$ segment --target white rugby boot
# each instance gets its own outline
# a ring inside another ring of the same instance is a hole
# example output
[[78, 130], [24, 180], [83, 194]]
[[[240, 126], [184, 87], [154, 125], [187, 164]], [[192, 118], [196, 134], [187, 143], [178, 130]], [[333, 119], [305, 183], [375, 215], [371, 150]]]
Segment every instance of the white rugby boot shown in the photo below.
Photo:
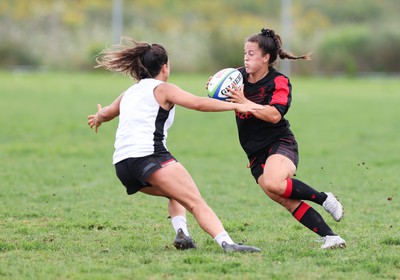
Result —
[[346, 243], [344, 239], [343, 239], [338, 235], [328, 235], [324, 237], [322, 237], [320, 241], [324, 243], [321, 247], [321, 248], [325, 250], [326, 249], [345, 248], [346, 247]]
[[325, 193], [327, 194], [327, 198], [323, 203], [322, 205], [325, 210], [329, 213], [330, 213], [334, 220], [338, 222], [342, 219], [344, 212], [342, 204], [339, 201], [332, 193]]

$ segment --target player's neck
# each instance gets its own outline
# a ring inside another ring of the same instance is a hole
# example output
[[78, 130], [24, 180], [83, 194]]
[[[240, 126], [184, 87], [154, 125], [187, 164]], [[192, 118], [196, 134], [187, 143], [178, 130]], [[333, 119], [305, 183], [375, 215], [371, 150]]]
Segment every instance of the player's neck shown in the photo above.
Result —
[[265, 77], [269, 72], [269, 71], [268, 67], [267, 69], [258, 71], [258, 72], [251, 74], [248, 75], [248, 82], [253, 83], [255, 83], [259, 81]]

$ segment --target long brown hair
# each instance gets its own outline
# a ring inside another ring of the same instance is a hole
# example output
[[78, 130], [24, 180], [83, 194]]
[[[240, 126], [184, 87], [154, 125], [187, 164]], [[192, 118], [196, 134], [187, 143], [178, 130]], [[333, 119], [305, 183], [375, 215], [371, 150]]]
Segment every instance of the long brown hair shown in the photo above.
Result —
[[259, 48], [262, 50], [262, 55], [270, 54], [270, 59], [269, 61], [270, 65], [274, 65], [279, 55], [279, 59], [291, 59], [295, 60], [300, 59], [310, 60], [310, 53], [300, 56], [296, 56], [290, 52], [285, 51], [282, 47], [282, 42], [281, 37], [277, 34], [271, 29], [266, 29], [262, 28], [261, 33], [253, 35], [247, 39], [247, 43], [248, 42], [258, 43]]
[[163, 65], [168, 63], [168, 55], [164, 47], [158, 44], [150, 44], [146, 42], [137, 42], [128, 37], [123, 37], [119, 44], [113, 45], [109, 48], [103, 50], [96, 58], [97, 63], [96, 68], [101, 67], [114, 72], [119, 72], [131, 76], [138, 81], [147, 78], [153, 78], [159, 74]]

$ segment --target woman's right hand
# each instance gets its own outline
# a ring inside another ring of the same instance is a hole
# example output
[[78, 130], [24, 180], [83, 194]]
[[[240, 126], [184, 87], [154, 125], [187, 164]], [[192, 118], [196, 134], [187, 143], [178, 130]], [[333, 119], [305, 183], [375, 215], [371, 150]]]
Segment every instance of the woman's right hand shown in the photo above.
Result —
[[88, 117], [88, 125], [89, 125], [91, 129], [95, 128], [95, 132], [97, 133], [98, 132], [98, 128], [102, 123], [101, 117], [100, 117], [99, 113], [102, 109], [102, 106], [99, 104], [97, 105], [98, 111], [96, 114], [90, 115]]

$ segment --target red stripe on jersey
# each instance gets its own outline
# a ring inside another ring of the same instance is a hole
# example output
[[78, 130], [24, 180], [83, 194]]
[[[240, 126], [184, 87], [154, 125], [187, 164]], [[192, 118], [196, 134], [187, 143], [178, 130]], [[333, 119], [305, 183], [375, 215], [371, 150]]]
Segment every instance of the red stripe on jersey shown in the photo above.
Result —
[[307, 211], [311, 206], [304, 202], [301, 202], [300, 206], [298, 207], [296, 211], [293, 215], [294, 216], [296, 220], [300, 221], [301, 219]]
[[270, 104], [271, 105], [277, 104], [286, 106], [288, 102], [288, 98], [290, 93], [288, 82], [289, 84], [289, 80], [285, 77], [283, 76], [279, 76], [274, 79], [275, 85], [275, 90], [274, 90]]
[[292, 188], [293, 184], [291, 179], [289, 177], [287, 180], [287, 185], [285, 191], [281, 196], [281, 197], [285, 198], [289, 198], [292, 193]]
[[255, 162], [256, 158], [255, 156], [247, 166], [247, 168], [251, 168], [252, 167], [254, 162]]

